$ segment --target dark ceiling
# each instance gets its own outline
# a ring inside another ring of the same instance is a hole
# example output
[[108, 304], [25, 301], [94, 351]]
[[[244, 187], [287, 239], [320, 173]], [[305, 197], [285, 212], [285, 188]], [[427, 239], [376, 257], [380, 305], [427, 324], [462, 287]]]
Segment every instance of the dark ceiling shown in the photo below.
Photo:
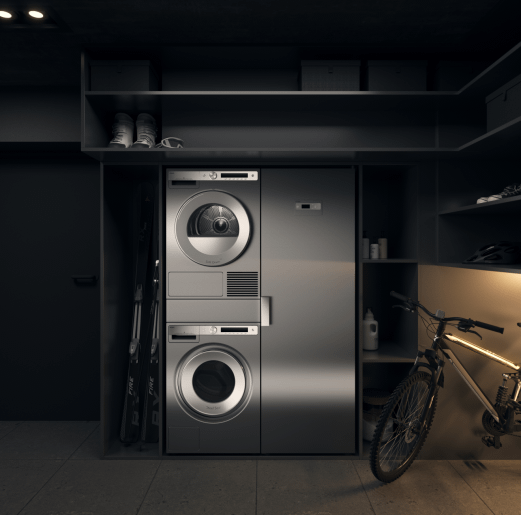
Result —
[[[50, 6], [69, 28], [70, 32], [53, 29], [9, 29], [0, 23], [0, 85], [26, 85], [79, 84], [79, 54], [82, 47], [91, 49], [156, 48], [167, 46], [274, 46], [299, 48], [300, 55], [309, 57], [336, 47], [338, 55], [352, 58], [396, 55], [413, 58], [496, 58], [521, 40], [520, 18], [521, 0], [208, 0], [56, 0], [40, 3], [36, 0], [30, 6]], [[0, 8], [23, 8], [27, 3], [0, 0]]]

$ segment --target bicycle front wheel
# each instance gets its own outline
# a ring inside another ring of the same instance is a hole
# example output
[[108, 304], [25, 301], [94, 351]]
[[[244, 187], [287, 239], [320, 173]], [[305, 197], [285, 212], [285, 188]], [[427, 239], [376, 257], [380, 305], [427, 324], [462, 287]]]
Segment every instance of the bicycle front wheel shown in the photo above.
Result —
[[416, 372], [403, 380], [397, 387], [386, 404], [379, 418], [370, 448], [370, 463], [371, 469], [376, 478], [383, 482], [388, 483], [397, 479], [408, 469], [421, 449], [431, 427], [437, 403], [437, 391], [427, 414], [426, 423], [422, 430], [420, 426], [420, 419], [425, 405], [430, 402], [430, 389], [432, 378], [430, 374], [423, 372]]

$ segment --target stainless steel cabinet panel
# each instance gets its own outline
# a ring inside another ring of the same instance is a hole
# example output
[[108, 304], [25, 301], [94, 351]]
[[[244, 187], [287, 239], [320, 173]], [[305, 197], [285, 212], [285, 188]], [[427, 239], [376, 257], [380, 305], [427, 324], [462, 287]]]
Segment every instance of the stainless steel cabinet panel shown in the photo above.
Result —
[[[270, 297], [270, 325], [261, 329], [261, 453], [355, 453], [356, 392], [355, 359], [355, 173], [353, 169], [263, 169], [261, 187], [261, 295]], [[307, 216], [295, 215], [307, 204], [320, 204], [320, 208]]]

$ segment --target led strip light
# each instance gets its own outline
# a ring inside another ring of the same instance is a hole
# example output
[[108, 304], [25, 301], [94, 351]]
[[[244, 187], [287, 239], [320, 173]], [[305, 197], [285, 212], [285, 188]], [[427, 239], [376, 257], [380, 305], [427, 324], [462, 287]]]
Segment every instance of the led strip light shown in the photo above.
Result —
[[521, 369], [521, 366], [514, 363], [494, 353], [483, 348], [468, 341], [448, 333], [443, 335], [443, 337], [451, 341], [459, 344], [463, 346], [481, 354], [493, 360], [509, 367], [517, 371]]

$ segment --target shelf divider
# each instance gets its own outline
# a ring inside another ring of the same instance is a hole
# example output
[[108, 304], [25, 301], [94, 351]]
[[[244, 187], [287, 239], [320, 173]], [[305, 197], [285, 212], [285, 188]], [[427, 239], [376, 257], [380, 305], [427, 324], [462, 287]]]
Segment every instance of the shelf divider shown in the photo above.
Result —
[[508, 264], [502, 265], [476, 264], [454, 263], [438, 263], [437, 266], [460, 268], [466, 269], [481, 270], [497, 272], [510, 273], [521, 273], [521, 264]]
[[483, 215], [515, 213], [521, 210], [521, 195], [488, 202], [460, 207], [453, 209], [439, 212], [438, 214], [442, 216], [447, 215], [470, 214], [476, 214]]
[[363, 263], [372, 264], [382, 264], [405, 263], [418, 263], [418, 259], [398, 258], [389, 258], [385, 259], [363, 259], [362, 261]]

